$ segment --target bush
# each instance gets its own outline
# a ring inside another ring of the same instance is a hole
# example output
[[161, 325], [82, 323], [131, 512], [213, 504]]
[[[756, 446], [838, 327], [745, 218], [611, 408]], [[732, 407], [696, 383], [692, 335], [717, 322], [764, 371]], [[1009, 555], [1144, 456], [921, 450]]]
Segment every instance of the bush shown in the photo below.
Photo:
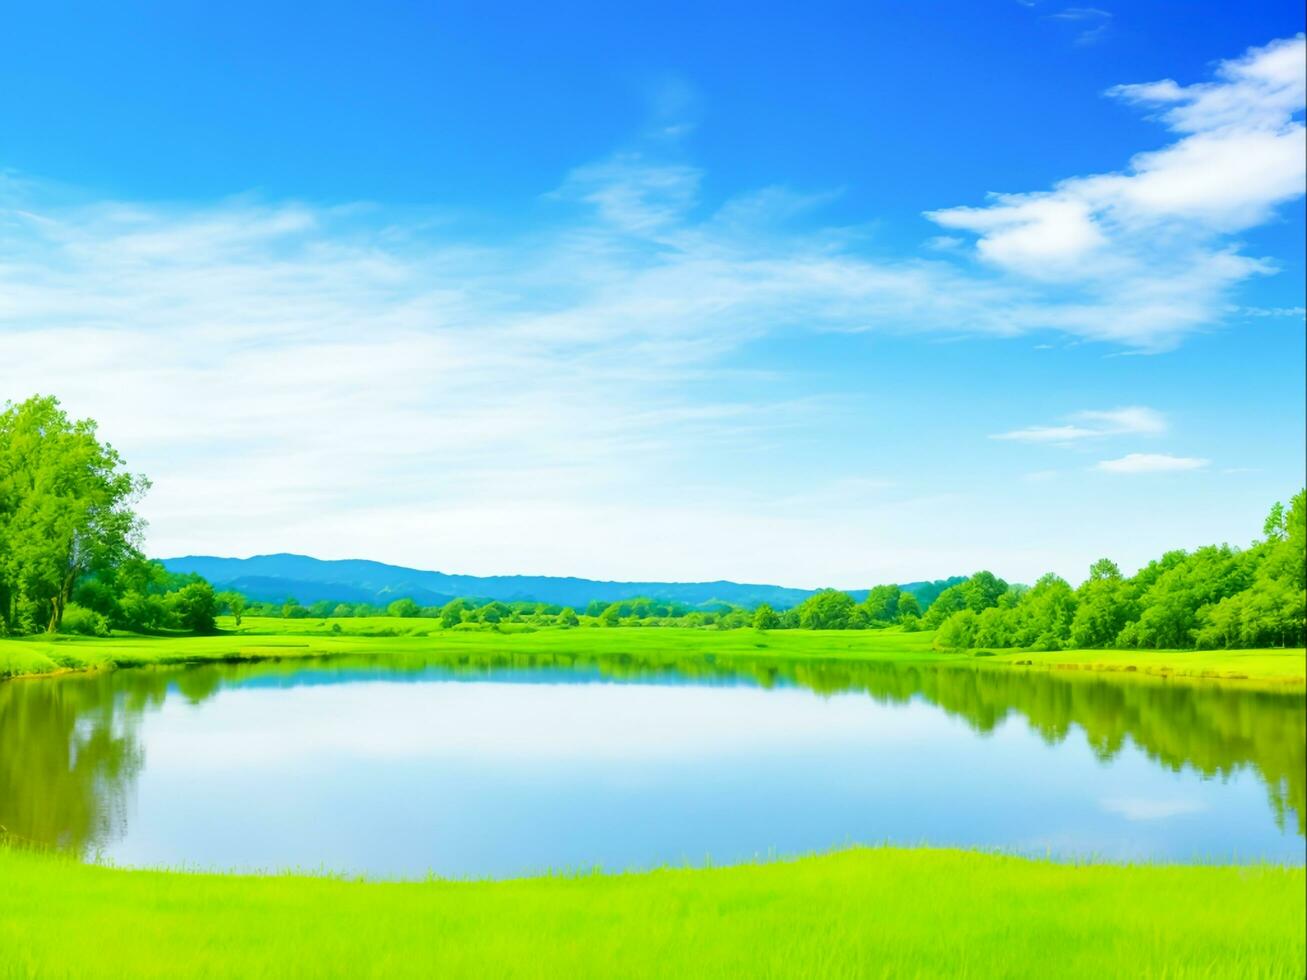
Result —
[[110, 631], [108, 623], [104, 616], [90, 609], [71, 603], [65, 609], [61, 625], [60, 632], [77, 635], [107, 637]]

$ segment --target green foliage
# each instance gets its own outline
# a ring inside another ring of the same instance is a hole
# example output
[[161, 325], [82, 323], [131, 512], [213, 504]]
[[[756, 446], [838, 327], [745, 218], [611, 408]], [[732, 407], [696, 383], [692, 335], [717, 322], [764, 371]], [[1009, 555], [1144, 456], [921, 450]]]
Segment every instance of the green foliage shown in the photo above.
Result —
[[900, 598], [903, 594], [896, 585], [882, 585], [871, 588], [862, 605], [862, 610], [868, 622], [874, 624], [889, 624], [898, 619]]
[[852, 624], [855, 608], [855, 602], [849, 594], [835, 589], [824, 589], [803, 601], [798, 607], [798, 615], [800, 626], [805, 629], [847, 629]]
[[771, 606], [766, 603], [762, 603], [755, 609], [752, 624], [756, 629], [764, 630], [777, 629], [781, 623], [781, 619]]
[[404, 618], [413, 618], [418, 616], [421, 610], [416, 601], [411, 598], [406, 597], [395, 600], [387, 606], [387, 614], [393, 617]]
[[441, 626], [446, 629], [455, 627], [462, 622], [466, 603], [460, 599], [455, 599], [442, 607], [440, 616]]
[[[936, 644], [939, 649], [963, 649], [973, 646], [1043, 649], [1119, 647], [1153, 649], [1226, 648], [1303, 645], [1307, 629], [1307, 592], [1304, 581], [1307, 558], [1307, 503], [1301, 490], [1286, 508], [1276, 503], [1263, 526], [1266, 539], [1243, 551], [1224, 545], [1167, 553], [1127, 580], [1107, 558], [1094, 563], [1086, 580], [1076, 591], [1056, 576], [1045, 576], [1029, 591], [1010, 588], [994, 597], [992, 575], [968, 594], [981, 576], [943, 592], [926, 617], [938, 626]], [[990, 604], [977, 613], [977, 597]]]
[[108, 623], [104, 616], [94, 610], [83, 607], [71, 602], [65, 609], [60, 631], [68, 634], [88, 636], [108, 636], [110, 632]]
[[8, 402], [0, 416], [0, 631], [25, 632], [42, 624], [50, 633], [58, 630], [81, 577], [106, 570], [136, 555], [142, 524], [131, 506], [148, 487], [148, 481], [124, 471], [121, 456], [109, 445], [99, 441], [93, 420], [72, 421], [60, 408], [56, 398], [36, 396], [16, 405]]
[[898, 597], [897, 610], [897, 619], [904, 623], [909, 620], [920, 618], [922, 614], [921, 607], [915, 594], [908, 592], [900, 592]]
[[310, 614], [308, 609], [300, 604], [296, 598], [288, 597], [282, 605], [280, 611], [281, 618], [292, 619], [308, 618]]
[[213, 588], [206, 582], [195, 582], [185, 586], [170, 596], [170, 601], [179, 626], [183, 629], [199, 633], [210, 633], [215, 631], [218, 603]]
[[949, 616], [936, 632], [935, 646], [940, 649], [964, 649], [971, 646], [977, 629], [979, 617], [970, 609], [963, 609]]
[[247, 605], [246, 597], [237, 591], [225, 591], [217, 594], [218, 611], [230, 614], [233, 618], [236, 626], [239, 627]]

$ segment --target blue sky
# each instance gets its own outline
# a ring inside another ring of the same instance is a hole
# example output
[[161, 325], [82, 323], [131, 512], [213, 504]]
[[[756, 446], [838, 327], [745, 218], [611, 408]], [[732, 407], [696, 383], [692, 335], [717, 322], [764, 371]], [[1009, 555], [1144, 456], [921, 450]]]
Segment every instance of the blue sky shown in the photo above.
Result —
[[332, 4], [215, 4], [23, 5], [9, 15], [0, 72], [0, 393], [56, 392], [77, 415], [90, 415], [156, 486], [144, 504], [153, 554], [301, 551], [326, 557], [361, 556], [453, 571], [573, 574], [617, 578], [726, 578], [851, 587], [989, 568], [1022, 581], [1052, 569], [1074, 580], [1103, 553], [1131, 568], [1167, 548], [1254, 537], [1266, 507], [1304, 483], [1303, 15], [1300, 4], [1140, 3], [1108, 8], [996, 0], [936, 4], [660, 5]]

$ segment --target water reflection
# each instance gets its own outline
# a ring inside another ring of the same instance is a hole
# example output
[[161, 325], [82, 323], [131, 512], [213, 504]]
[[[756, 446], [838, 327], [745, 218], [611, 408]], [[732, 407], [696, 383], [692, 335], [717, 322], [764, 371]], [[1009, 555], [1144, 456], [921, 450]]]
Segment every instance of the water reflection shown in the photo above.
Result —
[[[1018, 812], [1024, 805], [1057, 807], [1058, 797], [1040, 798], [1019, 769], [1046, 764], [1015, 736], [984, 742], [937, 728], [942, 712], [976, 734], [1011, 733], [1010, 718], [1047, 746], [1088, 746], [1100, 764], [1117, 764], [1122, 778], [1096, 800], [1100, 820], [1130, 826], [1205, 819], [1212, 803], [1184, 786], [1155, 783], [1160, 769], [1230, 784], [1228, 813], [1190, 843], [1213, 857], [1222, 854], [1221, 835], [1256, 816], [1240, 809], [1233, 784], [1255, 773], [1278, 827], [1301, 838], [1307, 825], [1307, 716], [1302, 695], [1171, 682], [1121, 681], [1101, 675], [953, 666], [694, 659], [681, 661], [499, 653], [478, 657], [348, 658], [137, 670], [0, 684], [0, 821], [10, 836], [86, 855], [158, 861], [173, 852], [138, 848], [143, 833], [159, 839], [203, 823], [202, 809], [220, 825], [224, 794], [260, 791], [250, 774], [261, 766], [269, 780], [321, 766], [366, 744], [407, 748], [396, 775], [432, 789], [421, 805], [431, 809], [461, 805], [488, 826], [512, 808], [540, 810], [542, 800], [575, 795], [557, 817], [560, 838], [583, 811], [603, 812], [616, 777], [658, 784], [648, 801], [631, 789], [628, 807], [608, 813], [609, 822], [625, 822], [670, 793], [685, 804], [646, 829], [647, 850], [635, 851], [591, 828], [583, 841], [515, 851], [505, 843], [521, 825], [496, 825], [504, 846], [479, 838], [479, 845], [504, 854], [426, 859], [461, 873], [513, 873], [544, 864], [609, 860], [638, 864], [700, 839], [671, 835], [664, 823], [712, 813], [740, 826], [743, 809], [776, 807], [757, 782], [789, 783], [790, 796], [813, 804], [776, 825], [760, 821], [748, 846], [828, 847], [846, 842], [839, 835], [867, 831], [897, 841], [921, 826], [919, 840], [1083, 852], [1116, 848], [1112, 837], [1039, 837], [1040, 823]], [[805, 690], [827, 696], [862, 693], [877, 702], [794, 700], [640, 699], [629, 687], [585, 694], [576, 684], [611, 684]], [[268, 693], [282, 689], [285, 711], [277, 723], [201, 707], [171, 719], [167, 705], [208, 705], [221, 691]], [[395, 695], [334, 734], [325, 730], [349, 716], [362, 682], [473, 682]], [[288, 834], [328, 779], [324, 770], [283, 802]], [[724, 753], [731, 742], [735, 753], [729, 767], [701, 767], [694, 779], [670, 777], [673, 760], [683, 773], [697, 765], [700, 744]], [[369, 784], [377, 768], [342, 761], [331, 777]], [[1151, 837], [1136, 835], [1130, 856], [1178, 856]], [[220, 752], [243, 782], [199, 765], [204, 752]], [[295, 841], [270, 833], [263, 859], [274, 866]], [[541, 785], [530, 791], [486, 785], [487, 778], [522, 783], [534, 764]], [[156, 819], [174, 795], [192, 809], [172, 823]], [[836, 758], [845, 771], [824, 784], [810, 774]], [[413, 871], [361, 856], [359, 870]], [[1066, 755], [1068, 779], [1098, 778]], [[171, 734], [149, 742], [141, 728], [166, 723]], [[1067, 820], [1062, 832], [1088, 833], [1093, 820]], [[317, 805], [349, 809], [352, 797], [322, 797]], [[327, 685], [334, 700], [293, 700]], [[917, 742], [887, 741], [915, 725], [922, 734]], [[466, 831], [449, 825], [463, 855], [471, 848]], [[704, 833], [718, 859], [730, 839]], [[853, 796], [832, 789], [843, 778], [863, 787]], [[215, 849], [216, 859], [243, 860], [248, 851]], [[574, 732], [556, 721], [573, 715], [586, 719]], [[934, 809], [959, 805], [965, 809], [947, 821]], [[141, 785], [149, 798], [137, 816], [132, 806]], [[1140, 752], [1155, 775], [1131, 771]], [[554, 720], [530, 715], [534, 705], [556, 713]], [[1033, 796], [994, 804], [995, 793]], [[369, 789], [381, 800], [395, 788], [380, 784]], [[831, 817], [842, 806], [855, 814], [842, 822]], [[199, 717], [211, 717], [215, 730], [194, 727]], [[609, 769], [586, 767], [602, 754]], [[181, 859], [201, 858], [178, 844]], [[952, 762], [972, 772], [945, 772]]]

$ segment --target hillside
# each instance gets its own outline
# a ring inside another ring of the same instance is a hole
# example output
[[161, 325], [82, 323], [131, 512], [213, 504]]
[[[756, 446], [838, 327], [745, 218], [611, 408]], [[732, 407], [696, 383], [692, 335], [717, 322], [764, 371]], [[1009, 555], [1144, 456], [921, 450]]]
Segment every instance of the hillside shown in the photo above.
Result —
[[[683, 583], [599, 581], [573, 577], [533, 576], [475, 576], [414, 569], [361, 559], [323, 560], [296, 554], [271, 554], [242, 559], [207, 556], [184, 556], [162, 560], [170, 571], [198, 573], [220, 588], [237, 590], [258, 601], [280, 601], [290, 596], [307, 603], [325, 599], [383, 604], [401, 597], [410, 597], [423, 605], [441, 605], [460, 595], [505, 601], [530, 600], [582, 608], [594, 600], [609, 602], [638, 595], [700, 607], [720, 603], [752, 607], [765, 602], [778, 609], [791, 608], [815, 591], [764, 584], [748, 584], [725, 581]], [[962, 580], [954, 578], [939, 582], [912, 582], [901, 587], [917, 595], [924, 609], [946, 585]], [[867, 590], [852, 592], [860, 600]]]

